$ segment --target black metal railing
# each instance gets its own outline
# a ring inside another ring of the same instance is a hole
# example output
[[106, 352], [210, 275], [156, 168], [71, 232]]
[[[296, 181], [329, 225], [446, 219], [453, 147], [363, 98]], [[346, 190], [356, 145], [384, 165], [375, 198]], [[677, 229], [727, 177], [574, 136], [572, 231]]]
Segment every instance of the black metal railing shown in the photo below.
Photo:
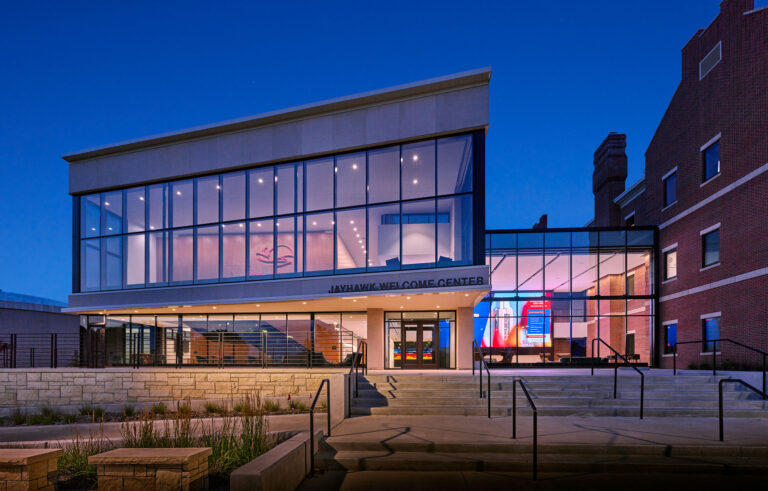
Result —
[[473, 357], [473, 361], [472, 365], [473, 371], [473, 378], [475, 371], [474, 361], [475, 353], [479, 355], [480, 366], [479, 370], [480, 394], [480, 398], [483, 398], [483, 384], [482, 369], [484, 368], [487, 374], [487, 403], [488, 408], [487, 410], [489, 420], [491, 417], [491, 376], [489, 367], [482, 354], [478, 348], [475, 340], [472, 341]]
[[[625, 365], [630, 367], [639, 374], [641, 378], [640, 397], [640, 414], [639, 412], [640, 419], [643, 419], [644, 413], [644, 374], [636, 367], [630, 364], [626, 357], [623, 356], [606, 342], [600, 338], [593, 338], [591, 345], [591, 352], [593, 360], [595, 359], [595, 342], [601, 343], [614, 353], [616, 359], [616, 363], [614, 363], [614, 373], [613, 398], [617, 400], [617, 392], [618, 370], [619, 366], [618, 359], [620, 358], [624, 361]], [[594, 376], [594, 364], [591, 365], [591, 375]], [[599, 349], [599, 343], [598, 345], [598, 351]]]
[[[766, 394], [766, 373], [768, 353], [748, 345], [726, 338], [721, 338], [710, 340], [700, 340], [677, 342], [673, 345], [673, 375], [677, 374], [678, 345], [700, 344], [704, 349], [709, 343], [712, 347], [712, 351], [705, 352], [707, 356], [711, 353], [712, 357], [712, 368], [713, 376], [717, 375], [717, 365], [718, 353], [721, 348], [721, 343], [730, 343], [734, 346], [744, 349], [757, 354], [762, 360], [761, 366], [762, 376], [762, 392]], [[721, 352], [720, 359], [726, 359]]]
[[42, 368], [79, 367], [83, 362], [82, 358], [81, 341], [79, 333], [13, 333], [9, 334], [0, 334], [0, 365], [4, 368]]
[[315, 463], [314, 429], [314, 412], [316, 404], [324, 386], [326, 387], [327, 391], [326, 409], [327, 411], [327, 436], [331, 436], [331, 404], [330, 381], [327, 377], [321, 381], [321, 382], [310, 407], [309, 413], [310, 419], [310, 475], [314, 475]]
[[726, 383], [737, 383], [746, 387], [761, 396], [764, 400], [768, 399], [768, 395], [763, 391], [761, 391], [741, 379], [721, 379], [718, 384], [719, 398], [719, 437], [720, 441], [724, 441], [724, 414], [723, 391], [723, 385]]
[[533, 443], [532, 450], [533, 480], [537, 480], [537, 460], [538, 452], [537, 448], [538, 438], [538, 412], [536, 406], [531, 397], [522, 379], [518, 378], [513, 380], [513, 408], [512, 412], [513, 420], [513, 439], [516, 439], [517, 435], [516, 427], [517, 417], [517, 408], [516, 387], [518, 382], [523, 391], [533, 412]]
[[148, 327], [144, 328], [112, 328], [64, 333], [0, 333], [0, 364], [1, 368], [78, 367], [88, 368], [160, 366], [181, 368], [194, 366], [222, 368], [235, 366], [268, 368], [279, 367], [329, 368], [352, 366], [356, 346], [363, 351], [361, 369], [367, 374], [367, 343], [351, 331], [306, 330], [286, 331], [277, 330], [245, 331], [199, 331]]

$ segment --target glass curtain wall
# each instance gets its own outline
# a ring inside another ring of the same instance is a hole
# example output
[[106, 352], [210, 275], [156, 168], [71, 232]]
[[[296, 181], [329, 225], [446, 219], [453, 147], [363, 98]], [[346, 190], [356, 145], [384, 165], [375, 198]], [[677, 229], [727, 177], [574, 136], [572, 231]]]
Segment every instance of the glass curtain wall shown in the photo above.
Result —
[[[600, 338], [634, 363], [651, 363], [654, 320], [654, 229], [631, 228], [618, 230], [532, 231], [489, 231], [486, 236], [486, 262], [490, 266], [492, 292], [475, 307], [475, 340], [492, 362], [503, 364], [548, 363], [578, 363], [591, 355], [592, 339]], [[599, 350], [596, 342], [596, 356], [605, 357], [612, 354], [603, 345]]]
[[89, 338], [101, 338], [102, 342], [89, 353], [98, 366], [153, 365], [204, 365], [211, 366], [234, 365], [267, 367], [276, 366], [322, 367], [327, 366], [349, 365], [361, 342], [367, 339], [367, 315], [363, 312], [337, 312], [329, 313], [198, 314], [160, 315], [82, 316], [81, 322], [90, 332]]
[[175, 285], [452, 266], [473, 264], [472, 135], [461, 135], [333, 156], [88, 195], [80, 197], [80, 291], [97, 291]]

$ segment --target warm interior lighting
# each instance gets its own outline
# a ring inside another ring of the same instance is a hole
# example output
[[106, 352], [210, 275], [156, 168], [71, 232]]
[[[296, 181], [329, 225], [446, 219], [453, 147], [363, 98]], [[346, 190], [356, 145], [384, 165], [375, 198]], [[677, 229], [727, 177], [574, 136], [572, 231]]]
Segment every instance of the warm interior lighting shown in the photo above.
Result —
[[263, 184], [264, 180], [263, 182], [263, 178], [258, 178], [258, 182], [259, 184]]
[[418, 155], [416, 154], [414, 154], [412, 158], [414, 162], [418, 161]]
[[220, 185], [216, 185], [216, 189], [219, 190], [221, 189], [221, 186]]
[[139, 200], [144, 201], [144, 197], [142, 195], [141, 197], [140, 195]]
[[177, 195], [181, 195], [182, 194], [181, 191], [177, 191], [176, 193]]
[[418, 179], [413, 179], [413, 183], [414, 185], [418, 184]]

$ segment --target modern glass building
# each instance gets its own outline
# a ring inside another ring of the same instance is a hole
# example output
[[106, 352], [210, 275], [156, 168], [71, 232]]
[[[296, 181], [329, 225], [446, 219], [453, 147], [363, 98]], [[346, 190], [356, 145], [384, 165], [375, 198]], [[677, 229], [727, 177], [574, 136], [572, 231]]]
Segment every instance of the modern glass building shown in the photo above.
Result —
[[589, 336], [599, 336], [650, 363], [653, 339], [654, 234], [652, 230], [501, 232], [484, 230], [485, 135], [488, 125], [488, 69], [474, 71], [67, 155], [73, 204], [73, 288], [68, 311], [80, 313], [89, 365], [164, 364], [254, 366], [333, 366], [346, 364], [364, 339], [368, 346], [368, 364], [371, 369], [471, 368], [474, 340], [498, 363], [566, 362], [583, 355]]

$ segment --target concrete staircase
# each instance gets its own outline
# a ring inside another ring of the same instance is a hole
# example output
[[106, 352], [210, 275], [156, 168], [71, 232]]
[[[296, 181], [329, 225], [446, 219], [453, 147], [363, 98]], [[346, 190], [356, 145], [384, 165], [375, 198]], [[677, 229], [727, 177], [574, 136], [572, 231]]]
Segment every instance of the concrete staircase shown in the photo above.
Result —
[[[352, 400], [351, 416], [374, 415], [454, 415], [477, 416], [487, 415], [487, 399], [481, 398], [478, 378], [464, 375], [424, 375], [395, 374], [391, 375], [370, 375], [360, 380], [359, 397]], [[617, 399], [613, 399], [613, 372], [605, 371], [594, 376], [568, 375], [522, 376], [541, 416], [616, 416], [639, 417], [640, 376], [633, 371], [620, 370]], [[645, 377], [645, 417], [717, 417], [718, 405], [718, 377], [706, 375], [680, 375], [676, 377], [647, 373]], [[768, 402], [737, 384], [726, 384], [724, 388], [725, 417], [768, 418]], [[512, 412], [512, 376], [492, 376], [491, 381], [492, 416], [510, 416]], [[518, 386], [518, 416], [531, 414], [524, 396]], [[488, 391], [483, 378], [483, 395]]]
[[[630, 474], [666, 473], [677, 474], [730, 474], [768, 475], [768, 447], [675, 446], [659, 445], [539, 444], [538, 467], [540, 474], [555, 473], [597, 473]], [[323, 442], [317, 461], [323, 470], [365, 471], [469, 471], [530, 473], [532, 464], [531, 445], [510, 444], [409, 442], [352, 441], [331, 437]]]

